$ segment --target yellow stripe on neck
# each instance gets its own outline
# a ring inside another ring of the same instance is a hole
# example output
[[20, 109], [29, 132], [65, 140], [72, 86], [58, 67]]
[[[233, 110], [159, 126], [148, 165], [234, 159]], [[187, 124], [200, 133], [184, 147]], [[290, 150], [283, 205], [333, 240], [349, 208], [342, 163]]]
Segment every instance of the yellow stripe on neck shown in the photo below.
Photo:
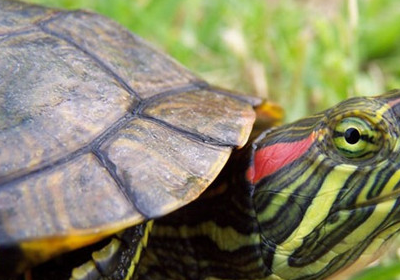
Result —
[[[335, 200], [345, 183], [348, 177], [357, 169], [354, 165], [336, 165], [325, 179], [320, 189], [307, 210], [300, 224], [287, 239], [276, 247], [272, 268], [272, 271], [285, 279], [290, 279], [295, 276], [298, 277], [318, 272], [325, 267], [329, 260], [337, 255], [332, 251], [327, 254], [328, 258], [321, 261], [317, 261], [309, 265], [307, 269], [292, 267], [288, 270], [288, 260], [290, 255], [303, 244], [304, 238], [308, 235], [328, 216], [331, 204], [332, 206]], [[341, 176], [337, 176], [339, 172]]]

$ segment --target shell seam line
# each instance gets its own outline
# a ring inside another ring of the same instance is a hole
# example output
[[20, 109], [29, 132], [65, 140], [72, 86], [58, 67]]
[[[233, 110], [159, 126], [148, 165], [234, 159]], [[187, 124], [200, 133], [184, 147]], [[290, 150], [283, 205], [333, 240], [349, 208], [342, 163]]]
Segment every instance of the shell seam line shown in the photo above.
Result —
[[117, 131], [127, 123], [135, 117], [131, 113], [127, 113], [122, 117], [114, 123], [114, 124], [104, 131], [92, 141], [78, 149], [67, 154], [67, 155], [45, 165], [39, 166], [35, 169], [27, 173], [17, 173], [13, 176], [7, 180], [0, 178], [0, 188], [5, 185], [13, 182], [17, 182], [25, 179], [38, 173], [46, 171], [51, 169], [55, 167], [66, 163], [84, 154], [89, 153], [98, 148], [105, 140], [109, 138], [108, 136], [115, 133]]
[[17, 29], [10, 32], [0, 33], [0, 38], [4, 36], [4, 38], [8, 38], [17, 36], [23, 34], [27, 33], [34, 32], [37, 27], [37, 25], [43, 22], [47, 22], [59, 17], [61, 13], [61, 11], [54, 11], [54, 12], [48, 15], [43, 18], [36, 21], [32, 22], [33, 26], [32, 25], [28, 25]]
[[48, 20], [37, 23], [37, 25], [43, 32], [47, 34], [55, 37], [65, 42], [79, 50], [85, 54], [89, 57], [102, 68], [105, 72], [110, 74], [130, 95], [134, 97], [140, 101], [142, 99], [137, 92], [132, 89], [123, 79], [106, 64], [94, 54], [73, 40], [62, 34], [51, 30], [47, 26], [47, 24], [55, 20], [67, 16], [73, 12], [65, 12], [59, 15], [61, 16], [54, 17]]
[[[192, 92], [198, 90], [210, 90], [210, 86], [207, 82], [199, 80], [198, 82], [194, 83], [190, 83], [186, 85], [181, 86], [174, 88], [159, 92], [159, 93], [144, 99], [140, 102], [143, 104], [142, 108], [148, 107], [150, 104], [160, 99], [179, 94], [187, 92]], [[138, 110], [141, 111], [143, 110]]]
[[21, 29], [14, 32], [8, 33], [0, 34], [0, 42], [5, 41], [11, 38], [22, 35], [33, 33], [38, 30], [35, 28], [28, 28], [24, 29]]
[[106, 155], [99, 149], [92, 149], [92, 153], [98, 160], [100, 165], [104, 167], [116, 183], [120, 191], [125, 198], [132, 206], [136, 212], [143, 216], [146, 220], [150, 218], [142, 212], [137, 206], [135, 202], [135, 198], [134, 196], [131, 198], [126, 191], [128, 189], [117, 173], [115, 164], [109, 159], [107, 155]]
[[169, 129], [180, 134], [181, 135], [193, 141], [195, 141], [220, 147], [235, 147], [234, 145], [222, 142], [216, 139], [192, 132], [186, 130], [175, 126], [167, 122], [157, 118], [144, 114], [139, 114], [140, 118], [143, 119], [147, 120]]
[[249, 104], [253, 107], [259, 106], [262, 102], [264, 99], [259, 97], [248, 95], [240, 95], [239, 91], [238, 93], [223, 88], [215, 87], [211, 87], [210, 90], [211, 91], [217, 94], [218, 94], [232, 98], [236, 100], [244, 103]]

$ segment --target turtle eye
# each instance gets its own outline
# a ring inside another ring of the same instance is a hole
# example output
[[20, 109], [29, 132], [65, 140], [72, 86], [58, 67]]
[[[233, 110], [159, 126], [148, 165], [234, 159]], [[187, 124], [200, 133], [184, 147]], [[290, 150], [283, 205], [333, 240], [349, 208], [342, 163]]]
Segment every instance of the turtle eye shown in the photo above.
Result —
[[370, 158], [376, 154], [380, 149], [382, 145], [382, 140], [381, 142], [382, 135], [380, 130], [375, 128], [368, 120], [356, 117], [349, 117], [343, 119], [337, 123], [333, 133], [333, 144], [344, 157], [351, 159], [365, 159]]
[[355, 127], [350, 127], [345, 131], [344, 136], [345, 140], [348, 144], [353, 145], [357, 143], [361, 140], [361, 135], [359, 129]]

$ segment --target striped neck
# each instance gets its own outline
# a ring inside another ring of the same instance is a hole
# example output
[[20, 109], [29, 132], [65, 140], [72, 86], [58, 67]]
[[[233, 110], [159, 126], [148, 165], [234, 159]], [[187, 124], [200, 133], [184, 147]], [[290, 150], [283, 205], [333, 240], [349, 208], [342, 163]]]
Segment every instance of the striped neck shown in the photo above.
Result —
[[376, 98], [356, 98], [348, 100], [329, 110], [268, 132], [260, 136], [253, 144], [254, 149], [251, 164], [246, 173], [247, 180], [254, 185], [253, 200], [256, 214], [261, 233], [262, 256], [269, 271], [283, 279], [326, 279], [332, 275], [340, 279], [345, 279], [343, 274], [355, 272], [376, 258], [379, 251], [400, 231], [399, 164], [400, 160], [398, 136], [398, 111], [399, 97], [397, 93]]

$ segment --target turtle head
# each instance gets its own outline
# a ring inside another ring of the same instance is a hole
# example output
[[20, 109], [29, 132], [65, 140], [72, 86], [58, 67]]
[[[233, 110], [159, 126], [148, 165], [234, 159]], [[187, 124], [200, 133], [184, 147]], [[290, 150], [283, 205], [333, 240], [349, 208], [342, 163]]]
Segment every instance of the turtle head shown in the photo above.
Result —
[[351, 271], [372, 261], [380, 250], [400, 229], [400, 99], [400, 91], [393, 91], [381, 96], [366, 98], [353, 98], [343, 102], [321, 113], [263, 133], [253, 144], [253, 152], [251, 164], [246, 174], [247, 180], [254, 186], [253, 201], [261, 234], [262, 252], [264, 261], [272, 273], [284, 279], [323, 279], [332, 274]]

